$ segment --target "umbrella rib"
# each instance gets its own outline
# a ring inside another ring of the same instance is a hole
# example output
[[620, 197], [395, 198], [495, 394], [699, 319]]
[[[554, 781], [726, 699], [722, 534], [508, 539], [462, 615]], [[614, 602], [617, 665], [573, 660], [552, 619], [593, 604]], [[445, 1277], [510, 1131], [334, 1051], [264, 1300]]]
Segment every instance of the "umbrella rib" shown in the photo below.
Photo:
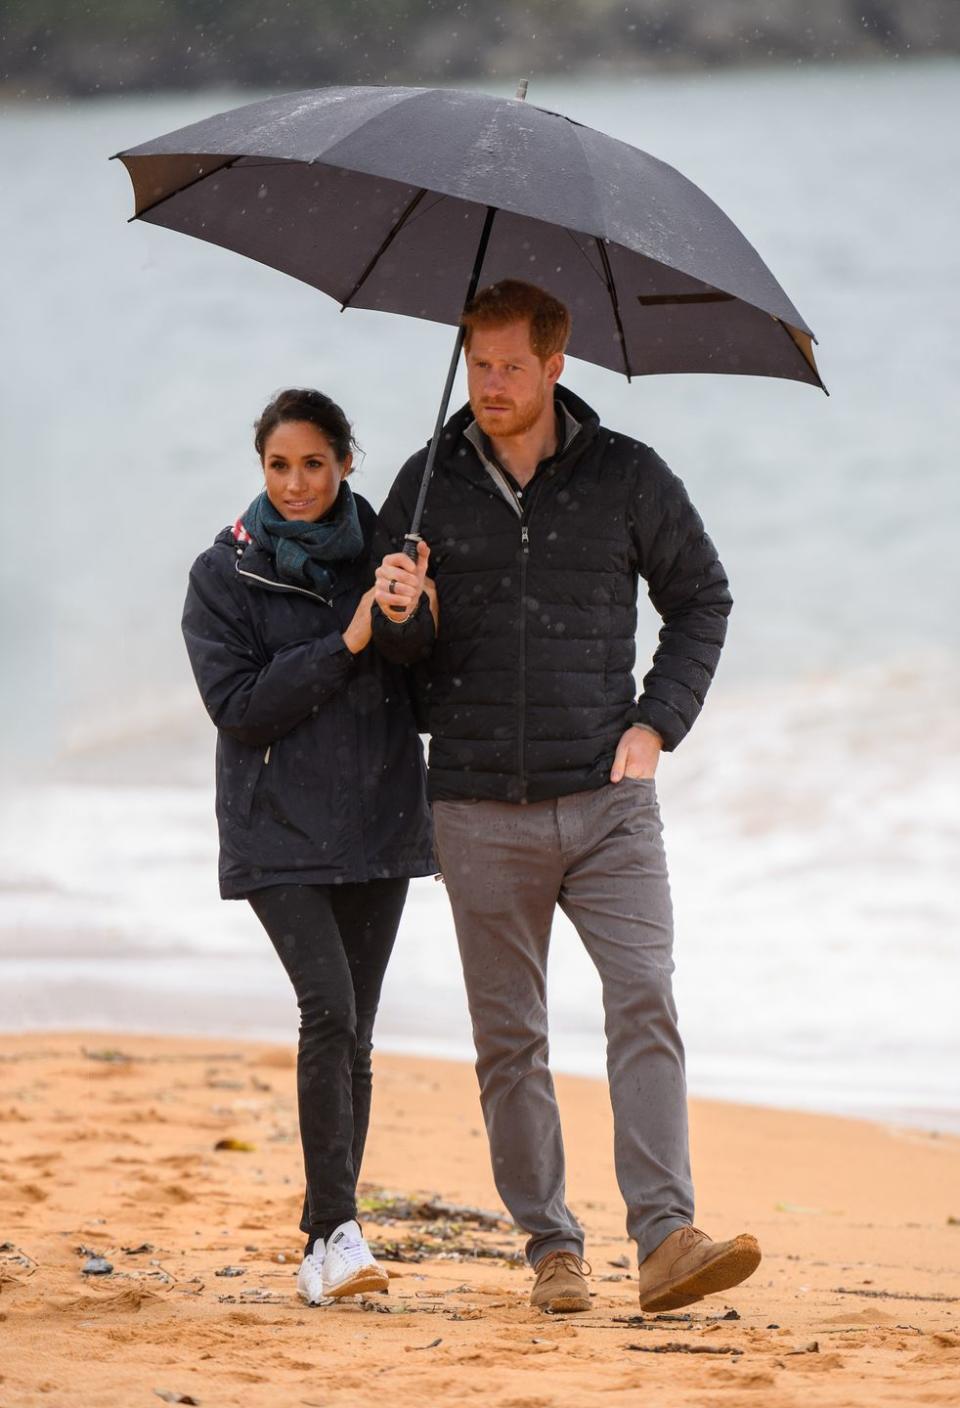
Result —
[[341, 311], [345, 310], [350, 304], [370, 275], [380, 259], [392, 243], [422, 200], [428, 193], [428, 188], [420, 188], [408, 203], [401, 215], [391, 228], [377, 250], [367, 264], [353, 288], [341, 305]]
[[595, 242], [603, 267], [607, 289], [610, 298], [616, 324], [624, 365], [625, 374], [629, 383], [632, 379], [631, 371], [617, 293], [608, 256], [603, 243], [599, 237], [595, 237]]
[[[831, 394], [823, 381], [812, 354], [812, 347], [809, 354], [790, 325], [780, 318], [774, 315], [774, 320], [789, 338], [796, 349], [817, 378], [818, 385], [828, 397]], [[810, 334], [810, 342], [814, 340]]]
[[127, 224], [142, 217], [175, 196], [180, 194], [212, 175], [228, 169], [243, 158], [236, 156], [209, 170], [202, 170], [195, 178], [153, 202], [128, 219]]
[[405, 227], [411, 227], [430, 213], [441, 203], [448, 198], [442, 193], [429, 192], [435, 196], [435, 198], [432, 203], [426, 203], [418, 207], [416, 214], [411, 214], [410, 218], [405, 222]]
[[590, 271], [601, 283], [605, 283], [604, 273], [595, 267], [590, 260], [586, 250], [576, 237], [576, 235], [568, 227], [564, 227], [564, 231], [577, 251], [586, 263]]

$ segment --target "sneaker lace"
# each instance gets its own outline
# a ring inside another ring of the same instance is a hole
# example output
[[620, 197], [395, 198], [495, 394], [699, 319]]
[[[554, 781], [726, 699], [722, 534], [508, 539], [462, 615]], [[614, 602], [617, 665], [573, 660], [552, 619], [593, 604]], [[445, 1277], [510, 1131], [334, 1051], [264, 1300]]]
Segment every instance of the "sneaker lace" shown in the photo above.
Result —
[[365, 1260], [369, 1253], [368, 1249], [363, 1241], [345, 1241], [339, 1244], [336, 1250], [349, 1266], [355, 1267]]

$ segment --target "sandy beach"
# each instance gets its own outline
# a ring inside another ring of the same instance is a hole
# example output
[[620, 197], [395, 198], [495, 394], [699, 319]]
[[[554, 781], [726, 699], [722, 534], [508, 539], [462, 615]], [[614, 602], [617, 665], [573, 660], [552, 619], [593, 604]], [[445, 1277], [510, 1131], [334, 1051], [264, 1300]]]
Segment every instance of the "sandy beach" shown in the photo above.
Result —
[[[611, 1124], [605, 1086], [583, 1078], [558, 1079], [567, 1140], [569, 1200], [587, 1229], [594, 1301], [589, 1314], [547, 1319], [526, 1305], [531, 1277], [519, 1255], [523, 1239], [503, 1215], [492, 1181], [471, 1068], [465, 1065], [379, 1054], [371, 1135], [363, 1177], [364, 1230], [391, 1270], [390, 1293], [314, 1309], [295, 1296], [301, 1180], [292, 1048], [198, 1039], [56, 1034], [0, 1037], [0, 1406], [51, 1405], [130, 1408], [162, 1401], [215, 1405], [353, 1405], [386, 1398], [397, 1408], [428, 1401], [514, 1408], [646, 1404], [847, 1405], [960, 1404], [960, 1140], [932, 1132], [720, 1103], [694, 1102], [692, 1132], [699, 1224], [718, 1238], [749, 1229], [761, 1239], [765, 1260], [749, 1284], [669, 1317], [639, 1316], [633, 1257], [610, 1159]], [[84, 1273], [92, 1258], [105, 1258], [111, 1272]]]

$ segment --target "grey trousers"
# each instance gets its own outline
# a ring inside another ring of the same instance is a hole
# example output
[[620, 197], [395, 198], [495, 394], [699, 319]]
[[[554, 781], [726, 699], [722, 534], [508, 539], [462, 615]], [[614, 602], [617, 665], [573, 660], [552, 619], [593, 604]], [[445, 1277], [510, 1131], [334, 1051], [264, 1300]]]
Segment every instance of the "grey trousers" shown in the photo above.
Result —
[[641, 1261], [675, 1228], [693, 1221], [693, 1192], [689, 1164], [684, 1057], [672, 992], [672, 906], [654, 781], [627, 779], [596, 790], [526, 805], [484, 801], [434, 802], [436, 849], [453, 910], [472, 1022], [481, 1099], [497, 1190], [515, 1221], [528, 1233], [527, 1256], [532, 1265], [556, 1249], [583, 1254], [584, 1232], [565, 1202], [565, 1163], [559, 1115], [549, 1066], [546, 973], [552, 918], [558, 904], [576, 928], [602, 980], [616, 1175], [627, 1209], [627, 1232], [637, 1242]]

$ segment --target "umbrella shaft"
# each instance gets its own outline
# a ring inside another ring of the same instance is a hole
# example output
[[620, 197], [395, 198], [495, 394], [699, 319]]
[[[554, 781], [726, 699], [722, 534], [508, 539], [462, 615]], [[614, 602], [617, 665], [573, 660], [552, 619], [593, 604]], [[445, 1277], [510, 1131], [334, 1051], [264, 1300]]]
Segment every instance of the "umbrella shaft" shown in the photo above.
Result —
[[[432, 438], [430, 444], [410, 530], [406, 535], [403, 551], [414, 562], [417, 556], [417, 546], [427, 492], [432, 475], [443, 427], [445, 422], [459, 358], [464, 343], [465, 329], [461, 323], [458, 330]], [[486, 214], [469, 283], [464, 301], [465, 309], [476, 293], [497, 207], [487, 207]]]

